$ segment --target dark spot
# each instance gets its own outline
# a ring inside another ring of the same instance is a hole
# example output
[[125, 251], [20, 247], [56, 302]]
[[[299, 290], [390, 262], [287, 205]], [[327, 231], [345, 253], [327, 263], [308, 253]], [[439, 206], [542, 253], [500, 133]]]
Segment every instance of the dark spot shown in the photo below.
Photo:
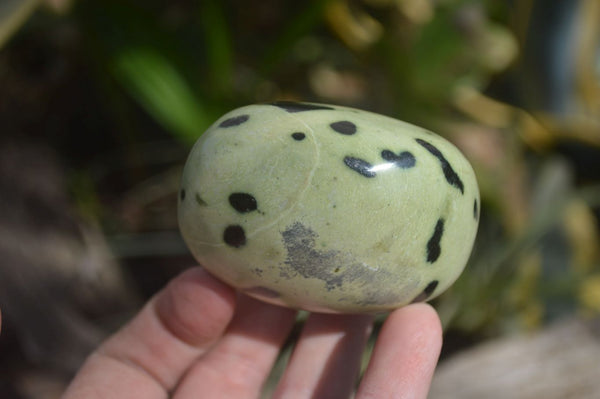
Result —
[[427, 262], [434, 263], [439, 257], [441, 253], [441, 248], [440, 244], [441, 240], [444, 230], [444, 219], [438, 219], [433, 234], [429, 240], [427, 244]]
[[270, 104], [281, 108], [290, 113], [294, 113], [307, 111], [322, 110], [334, 110], [334, 108], [327, 106], [323, 105], [306, 103], [287, 101], [278, 101]]
[[296, 133], [292, 133], [291, 135], [294, 140], [299, 141], [303, 140], [306, 136], [304, 133], [300, 132], [294, 132]]
[[368, 178], [372, 178], [376, 176], [376, 173], [372, 171], [373, 166], [366, 161], [359, 158], [350, 157], [349, 155], [344, 158], [344, 163], [351, 169], [357, 172], [363, 176]]
[[410, 168], [414, 167], [416, 162], [415, 158], [412, 153], [407, 151], [401, 152], [398, 156], [393, 152], [389, 150], [383, 150], [381, 153], [382, 158], [388, 162], [392, 162], [398, 167], [403, 169]]
[[180, 199], [182, 202], [185, 198], [186, 194], [185, 189], [181, 189], [180, 194]]
[[207, 203], [203, 200], [199, 194], [200, 193], [196, 193], [195, 198], [196, 202], [201, 206], [207, 206]]
[[196, 193], [195, 196], [196, 203], [201, 206], [207, 206], [206, 200], [205, 202], [201, 197], [199, 193]]
[[426, 287], [412, 302], [413, 303], [419, 302], [423, 302], [427, 300], [430, 297], [437, 287], [439, 283], [437, 280], [432, 280]]
[[246, 236], [244, 231], [242, 227], [238, 225], [229, 225], [225, 230], [223, 235], [223, 239], [226, 244], [235, 248], [239, 248], [246, 244]]
[[244, 290], [247, 294], [254, 295], [267, 298], [277, 298], [281, 296], [278, 292], [272, 289], [265, 287], [260, 286], [256, 286], [256, 287], [249, 288]]
[[430, 143], [424, 140], [420, 139], [416, 139], [417, 142], [426, 149], [439, 160], [445, 177], [447, 181], [450, 185], [454, 186], [460, 190], [464, 195], [464, 187], [462, 182], [460, 178], [453, 169], [442, 153], [436, 147]]
[[219, 127], [223, 128], [227, 128], [236, 126], [240, 125], [245, 122], [249, 119], [249, 115], [245, 114], [237, 116], [236, 116], [225, 120], [219, 124]]
[[232, 207], [237, 211], [241, 213], [245, 213], [257, 210], [257, 202], [255, 198], [251, 195], [246, 193], [232, 193], [229, 197], [229, 202]]
[[478, 206], [477, 199], [475, 199], [474, 202], [474, 209], [473, 207], [474, 216], [475, 220], [478, 220]]
[[341, 134], [348, 135], [352, 135], [356, 133], [357, 129], [356, 125], [353, 123], [349, 121], [340, 121], [332, 123], [331, 122], [330, 126], [333, 130]]

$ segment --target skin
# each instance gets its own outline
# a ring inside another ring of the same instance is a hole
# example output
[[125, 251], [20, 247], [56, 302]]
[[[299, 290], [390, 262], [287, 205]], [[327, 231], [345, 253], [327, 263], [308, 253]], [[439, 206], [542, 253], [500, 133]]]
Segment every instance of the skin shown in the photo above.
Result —
[[[232, 288], [216, 280], [200, 268], [192, 268], [173, 280], [144, 307], [137, 316], [90, 355], [66, 391], [64, 398], [174, 398], [211, 397], [243, 399], [260, 397], [262, 387], [294, 323], [296, 314], [294, 310], [260, 302], [245, 296], [237, 296]], [[371, 328], [371, 316], [311, 314], [306, 322], [291, 358], [275, 392], [273, 398], [348, 398], [354, 389], [362, 352]], [[442, 333], [439, 317], [430, 305], [419, 303], [401, 308], [391, 313], [382, 327], [369, 365], [356, 394], [355, 398], [426, 398], [442, 343]]]

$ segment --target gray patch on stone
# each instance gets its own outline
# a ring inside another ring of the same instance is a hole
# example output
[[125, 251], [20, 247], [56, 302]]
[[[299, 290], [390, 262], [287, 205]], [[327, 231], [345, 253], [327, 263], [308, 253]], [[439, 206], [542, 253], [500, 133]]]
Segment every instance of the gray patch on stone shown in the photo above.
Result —
[[262, 277], [263, 271], [261, 268], [255, 268], [251, 270], [253, 271], [252, 272], [259, 277]]
[[387, 289], [371, 290], [366, 293], [364, 298], [357, 303], [364, 306], [389, 306], [395, 304], [406, 303], [409, 299], [407, 295], [408, 287], [401, 287], [399, 283], [399, 287], [396, 289]]
[[[379, 269], [372, 277], [359, 293], [352, 293], [348, 296], [340, 298], [339, 302], [350, 303], [365, 307], [388, 307], [393, 305], [406, 303], [410, 302], [412, 294], [420, 282], [416, 281], [407, 281], [405, 276], [401, 277]], [[389, 284], [393, 281], [397, 281], [397, 284]]]
[[287, 256], [284, 264], [292, 270], [281, 269], [281, 276], [299, 274], [306, 278], [315, 278], [325, 281], [327, 291], [342, 287], [343, 283], [358, 279], [371, 280], [375, 277], [372, 271], [359, 262], [350, 255], [337, 250], [318, 250], [316, 243], [318, 236], [314, 231], [299, 222], [295, 222], [281, 233], [284, 245], [287, 251]]

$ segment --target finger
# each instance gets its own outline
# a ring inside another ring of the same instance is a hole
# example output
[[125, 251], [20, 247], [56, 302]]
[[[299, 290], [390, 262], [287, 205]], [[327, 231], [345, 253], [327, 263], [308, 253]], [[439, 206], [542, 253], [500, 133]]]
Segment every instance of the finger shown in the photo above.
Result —
[[354, 389], [360, 366], [360, 362], [366, 341], [371, 329], [372, 317], [362, 315], [336, 315], [312, 314], [308, 319], [292, 355], [287, 368], [274, 394], [274, 398], [348, 398]]
[[177, 383], [181, 376], [197, 358], [203, 354], [221, 336], [232, 316], [235, 303], [235, 294], [231, 288], [213, 278], [200, 268], [195, 268], [187, 271], [169, 283], [167, 287], [148, 303], [134, 319], [90, 356], [68, 389], [64, 398], [164, 398]]
[[426, 399], [435, 367], [440, 353], [442, 341], [442, 332], [440, 320], [434, 309], [429, 305], [421, 303], [407, 306], [392, 312], [384, 324], [377, 340], [372, 357], [359, 388], [356, 398], [399, 398]]
[[290, 309], [264, 303], [245, 296], [240, 296], [234, 317], [225, 335], [190, 371], [178, 388], [176, 398], [188, 398], [201, 396], [207, 398], [233, 398], [238, 399], [259, 397], [264, 382], [268, 376], [277, 356], [295, 321], [296, 312]]

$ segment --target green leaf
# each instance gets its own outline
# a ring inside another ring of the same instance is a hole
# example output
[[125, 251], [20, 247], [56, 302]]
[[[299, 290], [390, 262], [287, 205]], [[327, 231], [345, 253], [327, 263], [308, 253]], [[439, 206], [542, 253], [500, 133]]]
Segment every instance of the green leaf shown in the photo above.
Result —
[[146, 47], [124, 49], [114, 55], [110, 66], [115, 76], [125, 87], [129, 92], [154, 118], [179, 139], [188, 143], [194, 142], [211, 123], [204, 106], [195, 95], [184, 78], [173, 64], [168, 59], [155, 49]]
[[3, 0], [0, 4], [0, 48], [8, 41], [12, 34], [16, 32], [27, 20], [39, 4], [39, 0]]

